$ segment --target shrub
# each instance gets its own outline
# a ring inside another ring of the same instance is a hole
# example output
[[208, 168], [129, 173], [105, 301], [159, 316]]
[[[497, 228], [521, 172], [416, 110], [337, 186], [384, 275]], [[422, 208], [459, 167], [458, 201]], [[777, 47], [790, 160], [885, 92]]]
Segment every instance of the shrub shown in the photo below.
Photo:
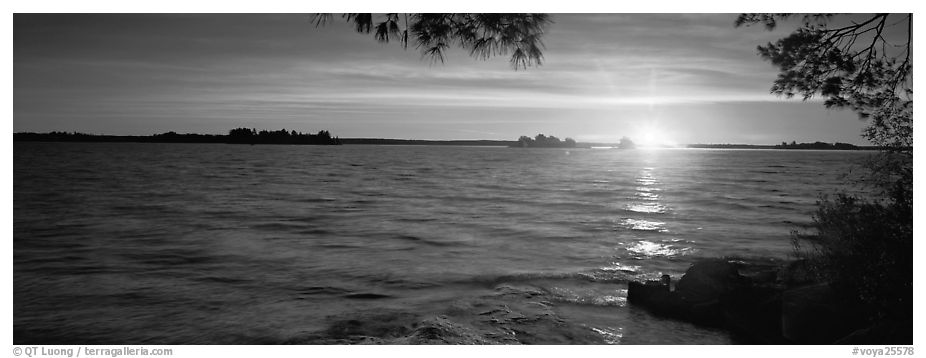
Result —
[[866, 183], [877, 189], [872, 198], [840, 193], [833, 197], [823, 196], [818, 202], [818, 208], [814, 216], [815, 233], [805, 234], [796, 233], [791, 237], [797, 258], [806, 259], [813, 273], [821, 281], [829, 282], [839, 292], [871, 309], [869, 318], [873, 320], [889, 316], [898, 317], [908, 317], [912, 312], [913, 255], [912, 160], [907, 161], [908, 155], [895, 153], [882, 155], [868, 165], [871, 175]]

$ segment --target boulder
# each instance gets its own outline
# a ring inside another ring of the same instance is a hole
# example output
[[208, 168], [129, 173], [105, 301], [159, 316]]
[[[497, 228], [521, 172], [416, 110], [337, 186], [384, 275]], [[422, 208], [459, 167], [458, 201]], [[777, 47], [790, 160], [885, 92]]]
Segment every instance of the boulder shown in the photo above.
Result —
[[733, 291], [744, 283], [744, 278], [739, 275], [737, 264], [721, 259], [710, 259], [694, 263], [676, 285], [676, 290], [683, 300], [693, 305], [717, 304], [722, 296]]
[[794, 343], [807, 344], [830, 344], [864, 326], [864, 320], [865, 314], [851, 314], [860, 311], [860, 307], [852, 307], [837, 295], [828, 283], [818, 283], [785, 290], [782, 295], [782, 336]]
[[810, 284], [816, 281], [811, 269], [810, 264], [807, 260], [802, 259], [790, 262], [779, 270], [778, 276], [778, 280], [787, 286], [792, 287], [800, 286]]
[[648, 281], [644, 283], [629, 281], [628, 286], [627, 299], [629, 303], [641, 306], [656, 314], [666, 316], [678, 318], [683, 318], [685, 309], [678, 295], [670, 291], [670, 285], [664, 280], [660, 281]]
[[628, 302], [646, 308], [652, 313], [679, 319], [706, 326], [727, 328], [740, 340], [747, 343], [775, 344], [784, 342], [780, 335], [780, 316], [781, 308], [780, 288], [775, 285], [775, 274], [773, 266], [747, 267], [745, 271], [751, 274], [748, 278], [740, 274], [741, 265], [724, 259], [708, 259], [694, 263], [676, 285], [674, 291], [670, 290], [671, 286], [666, 278], [661, 281], [651, 281], [644, 283], [634, 282], [628, 283]]
[[724, 259], [707, 259], [693, 264], [672, 290], [667, 281], [632, 282], [628, 284], [628, 302], [645, 308], [655, 314], [678, 319], [705, 326], [721, 327], [730, 331], [737, 342], [753, 344], [887, 344], [912, 345], [912, 320], [896, 314], [875, 324], [866, 321], [872, 309], [853, 299], [852, 294], [836, 292], [829, 283], [820, 283], [814, 275], [808, 262], [799, 260], [783, 265], [773, 262], [734, 262]]
[[782, 344], [787, 343], [781, 335], [781, 290], [773, 285], [753, 283], [753, 285], [739, 288], [721, 298], [721, 305], [724, 316], [724, 326], [733, 333], [736, 339], [745, 343], [756, 344]]
[[688, 309], [689, 320], [701, 324], [715, 326], [724, 325], [724, 309], [721, 299], [728, 296], [743, 286], [747, 280], [738, 273], [738, 265], [723, 259], [710, 259], [697, 262], [690, 267], [676, 285], [676, 292]]
[[721, 326], [725, 320], [721, 303], [721, 297], [728, 295], [741, 285], [744, 279], [737, 271], [737, 265], [722, 259], [709, 259], [693, 264], [675, 286], [675, 290], [671, 291], [671, 279], [664, 275], [661, 281], [635, 282], [628, 283], [628, 302], [644, 307], [656, 314], [685, 320], [706, 325]]
[[893, 345], [911, 345], [914, 343], [913, 338], [913, 323], [911, 318], [905, 319], [885, 319], [873, 325], [856, 331], [836, 341], [835, 344], [848, 345], [882, 345], [886, 344]]

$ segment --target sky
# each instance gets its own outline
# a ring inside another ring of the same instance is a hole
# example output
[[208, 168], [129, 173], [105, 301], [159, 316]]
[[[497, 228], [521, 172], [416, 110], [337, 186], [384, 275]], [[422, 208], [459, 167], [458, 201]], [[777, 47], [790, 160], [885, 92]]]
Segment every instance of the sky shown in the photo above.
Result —
[[236, 127], [309, 132], [328, 130], [335, 136], [416, 139], [490, 139], [511, 140], [540, 133], [589, 142], [615, 142], [625, 135], [639, 142], [667, 144], [712, 143], [776, 144], [783, 141], [869, 143], [859, 136], [864, 125], [851, 110], [826, 110], [819, 100], [784, 99], [768, 93], [778, 70], [756, 54], [756, 46], [781, 38], [798, 26], [789, 22], [770, 32], [759, 26], [734, 28], [735, 14], [555, 14], [542, 39], [545, 45], [543, 66], [514, 71], [505, 55], [487, 60], [474, 59], [462, 50], [451, 50], [444, 63], [433, 63], [410, 46], [405, 50], [398, 43], [378, 44], [371, 35], [356, 33], [337, 16], [325, 27], [315, 27], [309, 14], [15, 14], [13, 18], [13, 132], [77, 131], [87, 133], [123, 135], [147, 135], [166, 132], [223, 134]]

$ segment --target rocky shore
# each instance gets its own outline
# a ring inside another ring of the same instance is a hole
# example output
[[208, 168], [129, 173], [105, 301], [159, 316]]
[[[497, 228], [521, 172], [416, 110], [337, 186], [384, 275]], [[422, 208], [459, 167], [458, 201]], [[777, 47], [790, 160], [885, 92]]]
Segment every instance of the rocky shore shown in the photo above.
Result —
[[737, 341], [750, 344], [912, 344], [912, 317], [869, 322], [863, 313], [867, 309], [836, 293], [829, 283], [815, 281], [807, 272], [804, 261], [781, 263], [772, 261], [724, 259], [706, 259], [693, 264], [676, 283], [667, 274], [657, 281], [628, 283], [628, 302], [646, 309], [656, 315], [682, 320], [705, 326], [723, 328], [729, 331]]
[[424, 345], [447, 344], [455, 345], [568, 344], [603, 344], [602, 335], [583, 325], [569, 324], [554, 311], [548, 292], [528, 285], [500, 284], [489, 294], [473, 299], [452, 301], [440, 314], [384, 309], [355, 312], [329, 317], [328, 327], [321, 331], [301, 334], [283, 343], [290, 344], [375, 344]]

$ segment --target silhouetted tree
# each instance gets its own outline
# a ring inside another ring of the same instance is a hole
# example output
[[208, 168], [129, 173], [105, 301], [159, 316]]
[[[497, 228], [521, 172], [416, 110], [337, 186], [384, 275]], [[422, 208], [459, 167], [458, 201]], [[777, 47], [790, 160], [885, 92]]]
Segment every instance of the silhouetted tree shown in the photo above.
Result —
[[[816, 95], [826, 97], [825, 106], [851, 108], [862, 118], [870, 120], [863, 136], [877, 145], [892, 149], [903, 150], [913, 145], [912, 129], [912, 14], [885, 14], [873, 14], [861, 21], [853, 21], [843, 26], [830, 26], [834, 19], [846, 17], [827, 14], [802, 15], [802, 25], [788, 36], [758, 48], [759, 55], [779, 68], [778, 78], [774, 82], [771, 92], [788, 97], [800, 95], [806, 100]], [[741, 14], [736, 21], [736, 26], [762, 23], [769, 29], [775, 28], [780, 20], [796, 16], [792, 14]], [[904, 42], [897, 44], [888, 42], [883, 36], [891, 26], [907, 34]]]
[[317, 135], [305, 134], [294, 130], [290, 131], [283, 129], [276, 131], [258, 130], [243, 128], [237, 128], [229, 131], [227, 138], [227, 143], [250, 144], [341, 144], [339, 139], [331, 137], [330, 133], [326, 130], [319, 131]]
[[548, 148], [572, 148], [576, 147], [576, 143], [572, 138], [567, 138], [563, 142], [553, 135], [548, 137], [542, 134], [538, 134], [534, 139], [527, 136], [520, 136], [517, 142], [517, 145], [512, 146], [527, 148], [527, 147]]
[[851, 144], [838, 142], [831, 144], [818, 141], [811, 143], [797, 143], [793, 140], [792, 143], [783, 142], [779, 145], [774, 146], [777, 149], [810, 149], [831, 150], [835, 149], [842, 150], [855, 150], [860, 149], [856, 146]]
[[255, 132], [253, 129], [241, 128], [236, 128], [229, 131], [228, 138], [229, 143], [247, 143], [254, 144], [255, 140]]
[[[844, 25], [830, 26], [836, 14], [803, 15], [800, 27], [785, 38], [758, 48], [759, 55], [779, 68], [778, 78], [774, 82], [771, 92], [789, 97], [800, 94], [805, 100], [817, 95], [826, 97], [825, 106], [850, 108], [869, 122], [862, 136], [886, 150], [868, 163], [869, 174], [862, 183], [875, 186], [875, 197], [866, 197], [842, 192], [833, 197], [821, 196], [814, 218], [814, 234], [794, 234], [792, 240], [797, 256], [808, 260], [814, 274], [868, 309], [857, 313], [875, 321], [884, 319], [895, 322], [907, 320], [912, 316], [913, 247], [912, 172], [913, 119], [912, 82], [912, 14], [875, 14]], [[795, 16], [791, 14], [742, 14], [736, 21], [736, 26], [761, 23], [771, 30], [781, 20]], [[885, 39], [886, 29], [893, 25], [906, 32], [906, 40], [896, 46]]]
[[625, 136], [620, 139], [618, 146], [618, 148], [623, 149], [631, 149], [635, 148], [635, 145], [633, 141], [629, 138]]
[[[397, 41], [406, 49], [410, 41], [421, 51], [422, 57], [428, 56], [434, 61], [444, 62], [446, 50], [452, 45], [456, 45], [468, 51], [472, 57], [487, 59], [493, 56], [511, 54], [509, 62], [514, 69], [525, 68], [534, 65], [541, 65], [543, 59], [541, 38], [547, 25], [552, 22], [549, 14], [498, 14], [476, 13], [412, 13], [408, 14], [390, 13], [380, 15], [375, 20], [373, 14], [365, 13], [342, 14], [342, 18], [351, 23], [357, 32], [369, 34], [373, 32], [375, 39], [381, 42]], [[332, 19], [332, 14], [316, 14], [313, 20], [317, 26], [322, 26]]]

